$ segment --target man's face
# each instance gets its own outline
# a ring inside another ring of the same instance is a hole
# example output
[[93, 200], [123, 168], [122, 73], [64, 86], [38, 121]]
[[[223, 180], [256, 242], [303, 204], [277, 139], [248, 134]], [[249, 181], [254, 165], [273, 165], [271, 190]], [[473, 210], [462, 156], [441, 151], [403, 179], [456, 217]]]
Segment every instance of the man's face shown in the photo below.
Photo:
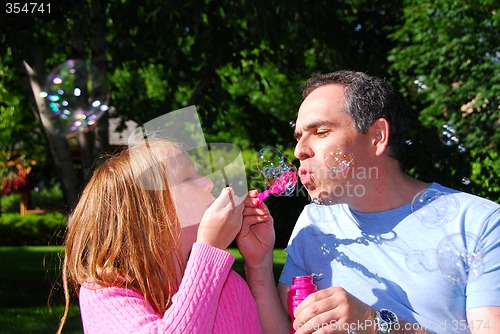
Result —
[[294, 155], [300, 160], [299, 176], [302, 183], [307, 190], [312, 199], [327, 198], [336, 202], [343, 202], [352, 194], [353, 188], [349, 190], [348, 187], [357, 185], [359, 180], [355, 180], [354, 169], [362, 165], [369, 154], [369, 137], [358, 132], [355, 128], [351, 118], [344, 109], [344, 87], [335, 83], [317, 88], [309, 94], [303, 102], [299, 110], [295, 130], [295, 135], [297, 142]]

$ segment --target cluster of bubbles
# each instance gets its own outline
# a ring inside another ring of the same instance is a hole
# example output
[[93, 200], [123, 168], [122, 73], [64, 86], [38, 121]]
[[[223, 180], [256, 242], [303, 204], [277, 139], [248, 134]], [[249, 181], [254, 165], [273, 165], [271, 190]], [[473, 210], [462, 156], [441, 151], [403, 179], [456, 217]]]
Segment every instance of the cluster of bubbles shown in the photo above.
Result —
[[[353, 163], [354, 159], [353, 154], [344, 152], [340, 147], [333, 149], [327, 149], [324, 156], [323, 160], [326, 167], [328, 173], [330, 177], [336, 177], [345, 172]], [[327, 195], [312, 199], [312, 203], [318, 205], [324, 205], [329, 206], [337, 203], [334, 198], [328, 197], [331, 195]]]
[[257, 168], [264, 177], [267, 185], [269, 188], [267, 193], [280, 196], [289, 196], [294, 192], [297, 180], [297, 169], [281, 151], [275, 147], [271, 146], [266, 146], [259, 151], [257, 155]]
[[310, 201], [314, 204], [322, 206], [330, 206], [338, 203], [333, 199], [326, 196], [323, 197], [314, 198]]
[[429, 228], [434, 228], [442, 226], [458, 216], [460, 206], [458, 201], [455, 196], [441, 192], [438, 189], [428, 188], [417, 193], [412, 202], [411, 207], [413, 214], [421, 221], [423, 225]]
[[464, 234], [460, 233], [454, 233], [443, 238], [435, 249], [415, 250], [406, 253], [406, 265], [412, 271], [418, 273], [430, 272], [439, 270], [442, 274], [443, 278], [453, 285], [463, 285], [472, 282], [482, 275], [484, 271], [483, 258], [483, 247], [477, 236], [469, 233]]
[[334, 150], [327, 150], [324, 157], [324, 162], [330, 173], [335, 174], [341, 173], [347, 170], [352, 164], [354, 159], [352, 154], [343, 152], [342, 148], [338, 148]]
[[70, 138], [81, 132], [85, 132], [90, 130], [95, 126], [97, 121], [104, 113], [108, 111], [109, 93], [104, 75], [89, 63], [83, 60], [68, 60], [54, 68], [47, 77], [46, 83], [40, 95], [45, 101], [47, 106], [44, 112], [49, 118], [52, 124], [52, 131], [56, 134], [62, 134]]
[[[482, 247], [478, 240], [477, 235], [456, 233], [455, 234], [447, 235], [440, 241], [436, 249], [419, 250], [411, 251], [406, 254], [406, 262], [409, 269], [415, 272], [422, 272], [439, 270], [442, 274], [451, 284], [456, 285], [464, 284], [474, 280], [483, 273], [483, 252]], [[418, 193], [414, 198], [411, 206], [413, 214], [420, 220], [423, 225], [429, 228], [443, 227], [449, 222], [456, 218], [459, 213], [459, 202], [453, 194], [443, 193], [436, 189], [428, 188]]]
[[[409, 245], [395, 235], [390, 236], [378, 235], [371, 236], [363, 233], [364, 236], [352, 241], [361, 244], [366, 244], [370, 242], [383, 243], [405, 257], [407, 268], [415, 273], [438, 272], [450, 285], [460, 286], [475, 280], [483, 274], [484, 270], [483, 258], [484, 254], [484, 247], [478, 237], [471, 233], [454, 233], [450, 234], [444, 233], [442, 239], [438, 239], [436, 247], [419, 250], [411, 250]], [[446, 225], [455, 219], [459, 213], [459, 202], [453, 193], [445, 193], [433, 188], [429, 188], [417, 193], [411, 204], [412, 212], [420, 221], [425, 226], [430, 229], [440, 228], [446, 232]], [[319, 206], [308, 208], [308, 214], [311, 220], [328, 222], [335, 214], [336, 206]], [[320, 253], [324, 256], [331, 256], [340, 243], [333, 240], [328, 243], [319, 243]], [[341, 251], [337, 256], [344, 256]]]
[[[467, 149], [465, 145], [461, 143], [456, 130], [454, 126], [449, 123], [445, 123], [439, 130], [438, 135], [440, 140], [444, 145], [449, 147], [456, 146], [458, 153], [466, 153]], [[464, 185], [469, 185], [471, 181], [468, 177], [463, 177], [461, 181]]]
[[321, 253], [324, 255], [329, 255], [331, 251], [331, 249], [328, 245], [324, 243], [320, 248]]
[[[456, 233], [446, 235], [440, 240], [436, 248], [430, 248], [422, 250], [408, 250], [407, 246], [401, 247], [405, 255], [407, 268], [416, 273], [439, 271], [448, 282], [453, 285], [461, 285], [476, 280], [484, 271], [483, 259], [484, 253], [484, 248], [476, 235], [469, 233]], [[429, 229], [444, 228], [447, 223], [453, 220], [458, 216], [460, 209], [459, 202], [453, 194], [445, 193], [433, 188], [428, 188], [418, 193], [414, 198], [411, 204], [411, 210], [420, 222]], [[352, 154], [346, 153], [339, 149], [328, 150], [324, 157], [324, 162], [331, 175], [336, 175], [345, 171], [351, 166], [354, 160]], [[467, 153], [467, 148], [461, 142], [457, 132], [452, 124], [446, 123], [439, 130], [439, 138], [443, 145], [456, 148], [459, 153]], [[321, 254], [328, 256], [336, 245], [328, 245], [324, 242], [320, 246]], [[315, 198], [311, 202], [321, 205], [327, 205], [334, 204], [330, 198]], [[324, 221], [320, 211], [314, 211], [312, 219], [318, 221]], [[461, 182], [465, 185], [469, 185], [471, 181], [468, 177], [463, 177]], [[419, 85], [419, 89], [427, 89], [424, 83], [419, 81], [414, 83]], [[413, 144], [410, 139], [405, 142], [409, 146]], [[295, 126], [295, 122], [290, 122], [291, 127]]]
[[460, 140], [453, 125], [446, 123], [448, 124], [444, 124], [440, 130], [439, 134], [439, 138], [442, 143], [446, 146], [457, 146], [457, 149], [459, 153], [464, 153], [468, 150], [467, 149], [464, 145], [460, 143]]

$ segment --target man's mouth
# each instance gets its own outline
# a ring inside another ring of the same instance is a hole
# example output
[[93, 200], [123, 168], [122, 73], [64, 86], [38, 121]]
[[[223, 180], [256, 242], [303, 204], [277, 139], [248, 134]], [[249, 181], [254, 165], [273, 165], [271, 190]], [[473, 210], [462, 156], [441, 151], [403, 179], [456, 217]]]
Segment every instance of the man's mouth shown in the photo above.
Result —
[[300, 168], [299, 171], [299, 177], [301, 182], [304, 186], [305, 188], [309, 190], [313, 190], [316, 188], [314, 183], [313, 174], [310, 170], [308, 170]]

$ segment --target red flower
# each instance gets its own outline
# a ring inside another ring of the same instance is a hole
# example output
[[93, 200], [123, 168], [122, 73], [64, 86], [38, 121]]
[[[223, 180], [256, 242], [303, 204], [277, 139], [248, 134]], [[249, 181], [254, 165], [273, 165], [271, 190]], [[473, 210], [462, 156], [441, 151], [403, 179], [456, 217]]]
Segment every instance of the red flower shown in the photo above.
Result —
[[31, 166], [36, 164], [35, 160], [30, 161], [24, 160], [24, 156], [20, 156], [14, 160], [10, 160], [4, 163], [0, 163], [0, 180], [3, 179], [0, 183], [0, 192], [6, 195], [13, 193], [21, 193], [29, 189], [29, 184], [28, 175], [31, 170]]

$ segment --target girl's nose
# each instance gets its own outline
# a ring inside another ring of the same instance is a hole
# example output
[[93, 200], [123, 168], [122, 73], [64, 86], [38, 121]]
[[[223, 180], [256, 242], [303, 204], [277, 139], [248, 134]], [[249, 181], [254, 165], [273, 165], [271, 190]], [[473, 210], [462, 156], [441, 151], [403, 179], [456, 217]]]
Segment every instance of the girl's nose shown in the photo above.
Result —
[[202, 188], [208, 192], [211, 192], [214, 187], [214, 183], [209, 178], [205, 177], [201, 177], [200, 180], [202, 183]]

